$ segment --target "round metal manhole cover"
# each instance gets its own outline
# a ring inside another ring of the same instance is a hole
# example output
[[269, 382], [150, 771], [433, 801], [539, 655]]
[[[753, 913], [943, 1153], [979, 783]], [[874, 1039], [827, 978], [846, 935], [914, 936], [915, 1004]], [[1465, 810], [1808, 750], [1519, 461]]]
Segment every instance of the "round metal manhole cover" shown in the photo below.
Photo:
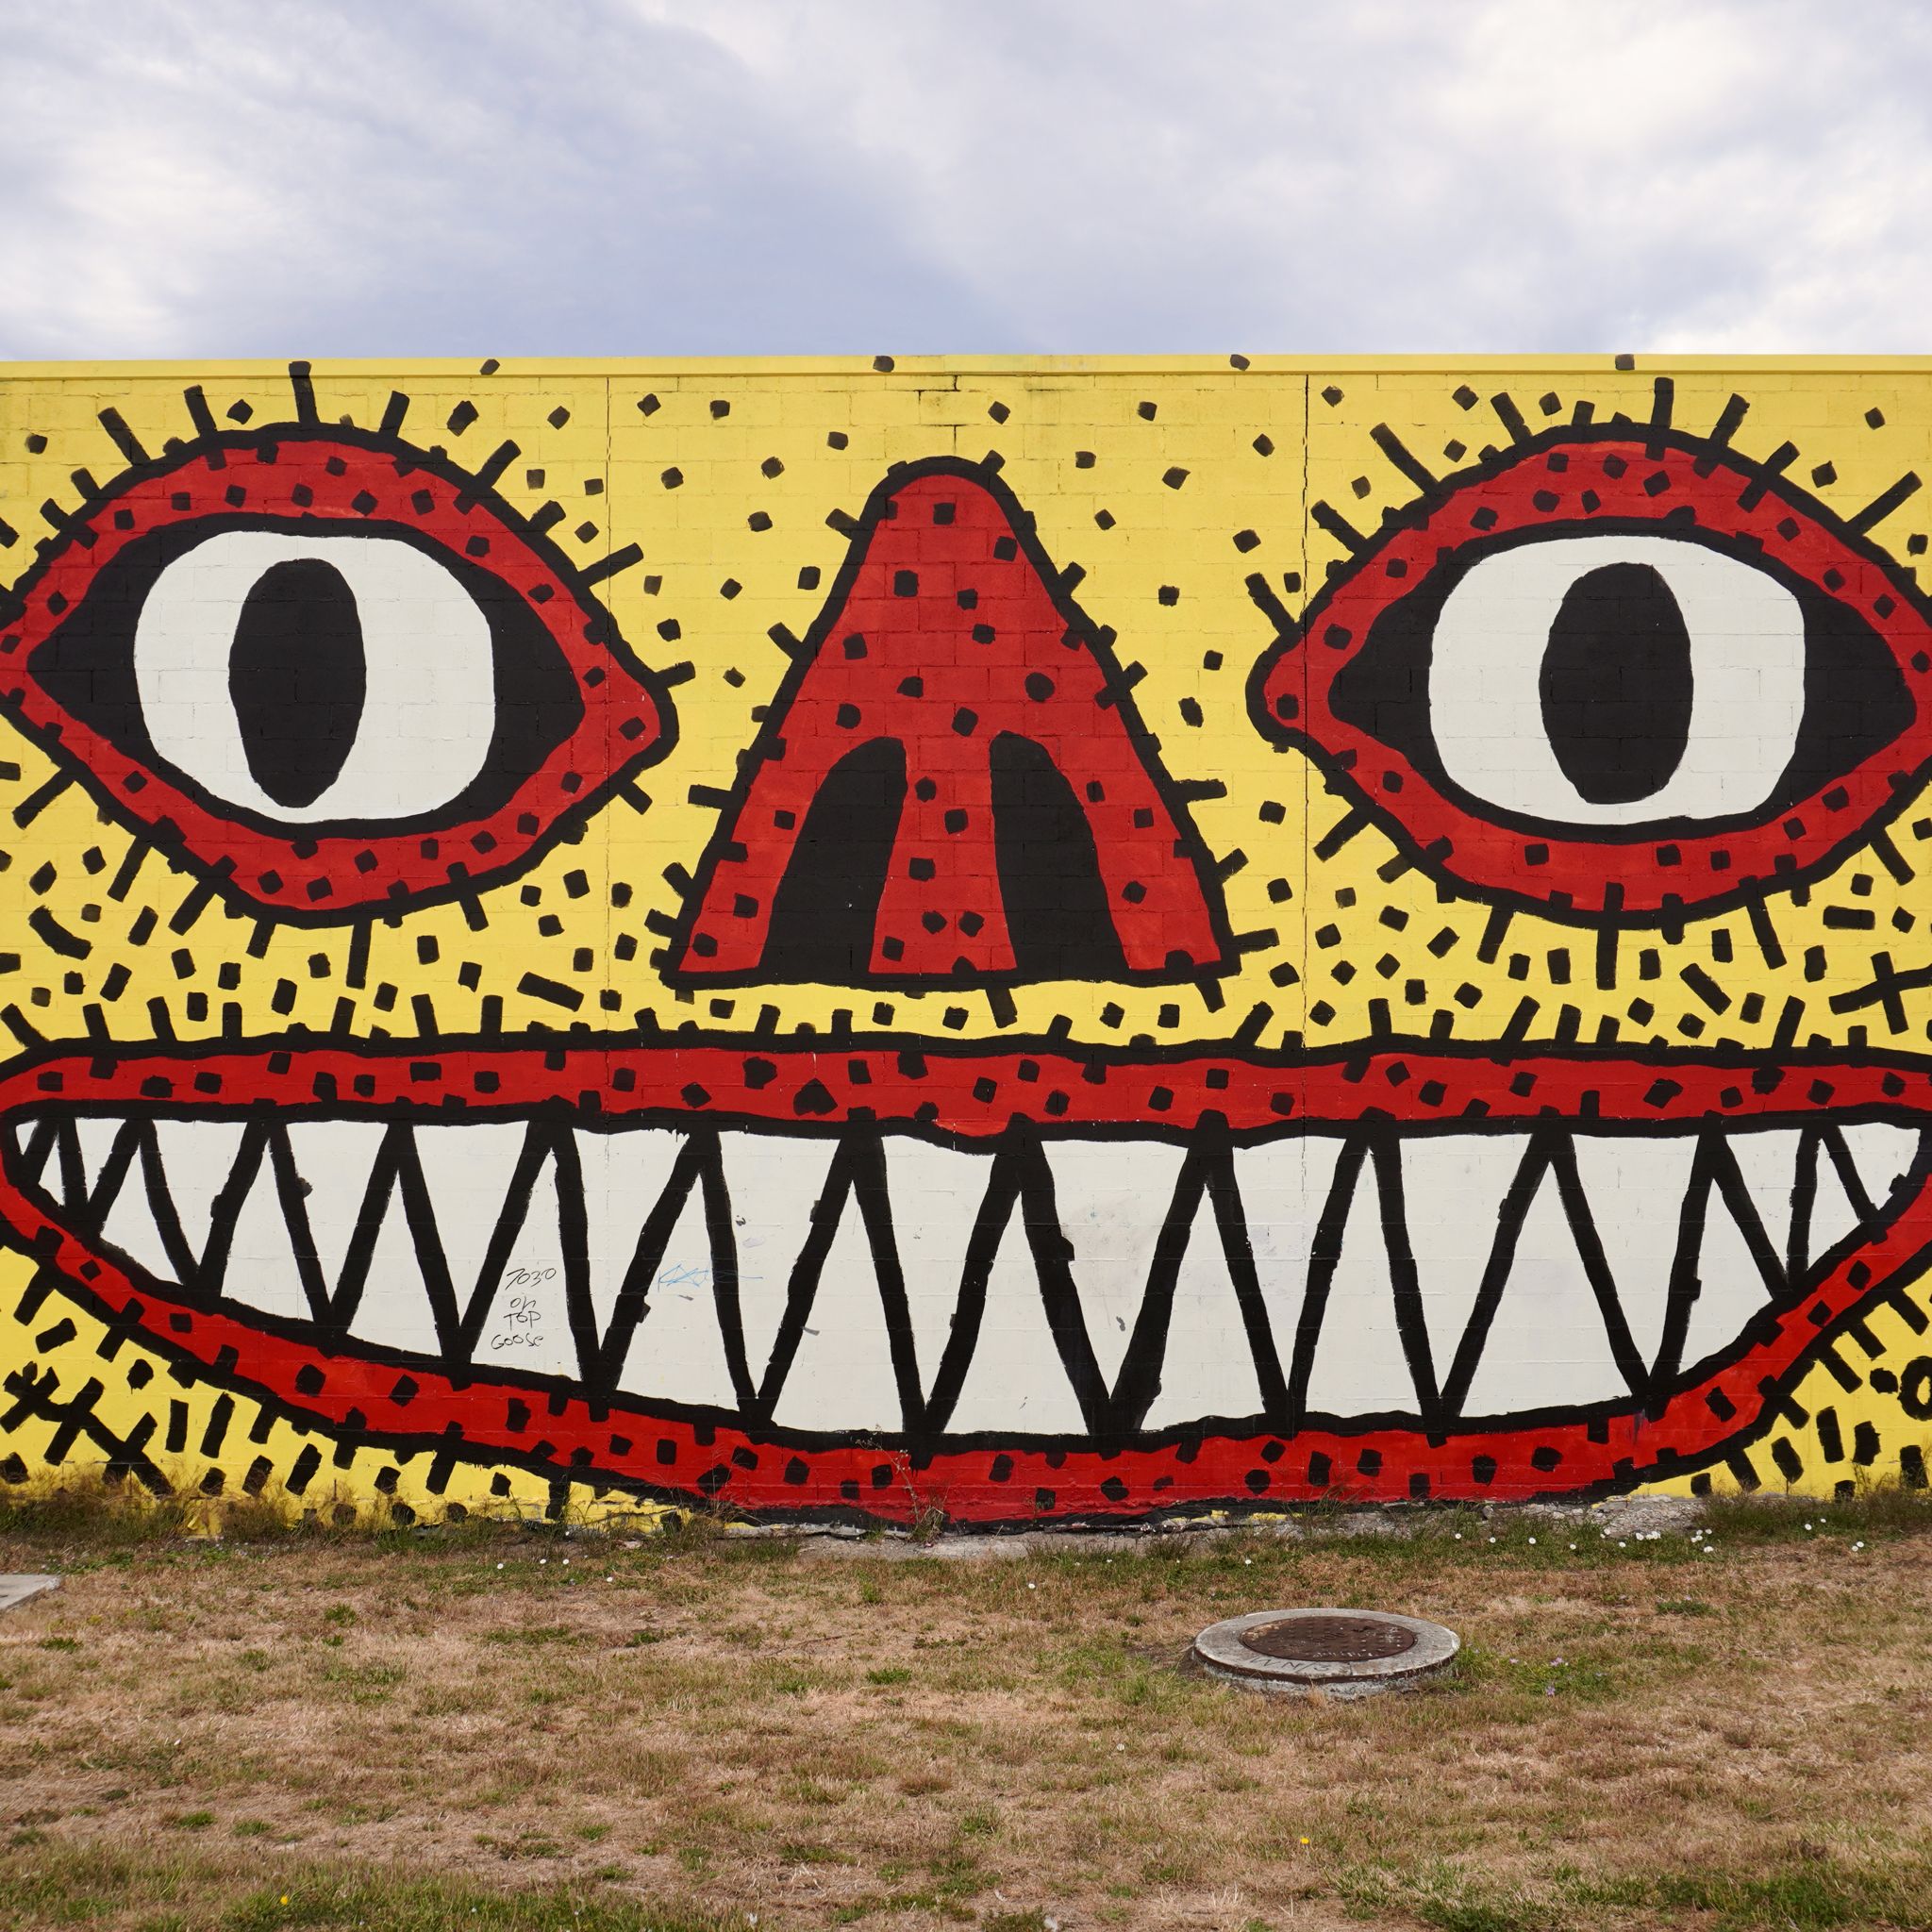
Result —
[[1207, 1670], [1250, 1688], [1318, 1690], [1333, 1696], [1357, 1696], [1383, 1690], [1412, 1688], [1445, 1669], [1460, 1648], [1457, 1633], [1429, 1621], [1389, 1613], [1324, 1608], [1260, 1611], [1210, 1625], [1195, 1640], [1194, 1656]]
[[1355, 1663], [1399, 1656], [1416, 1647], [1417, 1634], [1404, 1624], [1381, 1617], [1314, 1613], [1260, 1624], [1244, 1632], [1239, 1640], [1247, 1649], [1272, 1658], [1322, 1663]]

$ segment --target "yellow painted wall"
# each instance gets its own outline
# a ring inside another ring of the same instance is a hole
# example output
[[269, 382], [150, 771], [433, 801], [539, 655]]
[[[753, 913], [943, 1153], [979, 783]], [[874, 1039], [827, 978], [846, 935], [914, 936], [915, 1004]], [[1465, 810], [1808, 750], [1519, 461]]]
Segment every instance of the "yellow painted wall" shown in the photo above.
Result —
[[[1249, 676], [1277, 636], [1250, 578], [1292, 619], [1427, 504], [1548, 453], [1670, 434], [1838, 532], [1911, 620], [1931, 496], [1914, 492], [1861, 530], [1859, 514], [1910, 473], [1932, 476], [1932, 361], [1245, 358], [1095, 358], [314, 364], [311, 403], [280, 365], [14, 365], [0, 373], [0, 585], [31, 590], [41, 553], [108, 521], [129, 457], [100, 418], [110, 410], [157, 473], [202, 459], [210, 442], [183, 392], [198, 391], [222, 443], [256, 446], [279, 425], [375, 431], [398, 393], [408, 405], [393, 438], [472, 474], [513, 441], [492, 489], [509, 528], [560, 505], [546, 536], [572, 573], [637, 546], [639, 559], [588, 588], [645, 668], [691, 667], [669, 690], [675, 738], [572, 831], [462, 901], [291, 920], [251, 902], [240, 869], [175, 931], [210, 861], [199, 852], [153, 850], [123, 894], [109, 892], [141, 833], [86, 775], [23, 813], [75, 761], [43, 729], [0, 719], [0, 983], [6, 1105], [29, 1124], [67, 1102], [116, 1121], [243, 1102], [109, 1087], [116, 1049], [156, 1049], [173, 1067], [320, 1043], [464, 1064], [477, 1051], [613, 1053], [757, 1039], [780, 1055], [935, 1051], [1222, 1059], [1245, 1069], [1228, 1091], [1290, 1090], [1319, 1124], [1352, 1054], [1376, 1056], [1377, 1111], [1412, 1124], [1427, 1056], [1493, 1046], [1485, 1076], [1559, 1062], [1616, 1023], [1619, 1058], [1603, 1106], [1663, 1132], [1641, 1092], [1680, 1067], [1797, 1068], [1760, 1123], [1916, 1124], [1932, 1035], [1931, 891], [1918, 789], [1932, 724], [1917, 710], [1889, 755], [1911, 784], [1798, 884], [1766, 880], [1757, 917], [1737, 903], [1623, 931], [1614, 985], [1599, 983], [1599, 921], [1519, 901], [1494, 934], [1495, 881], [1416, 858], [1388, 797], [1339, 845], [1326, 841], [1363, 802], [1350, 779], [1257, 728]], [[770, 633], [810, 634], [852, 546], [844, 527], [898, 465], [991, 458], [1055, 567], [1078, 564], [1077, 606], [1143, 674], [1130, 695], [1173, 782], [1219, 788], [1188, 803], [1229, 934], [1259, 938], [1215, 972], [1159, 984], [1052, 978], [1002, 990], [667, 983], [661, 967], [741, 762], [791, 661]], [[1474, 1478], [1456, 1428], [1223, 1411], [1204, 1433], [1010, 1428], [924, 1447], [871, 1418], [789, 1432], [779, 1418], [715, 1424], [665, 1405], [543, 1421], [567, 1374], [530, 1385], [536, 1422], [506, 1436], [504, 1386], [471, 1384], [412, 1416], [378, 1407], [399, 1373], [336, 1337], [331, 1358], [359, 1390], [366, 1433], [172, 1331], [151, 1285], [133, 1319], [63, 1263], [40, 1266], [20, 1228], [0, 1282], [0, 1456], [12, 1481], [113, 1461], [176, 1487], [280, 1490], [306, 1457], [302, 1492], [441, 1509], [648, 1502], [1012, 1519], [1259, 1503], [1317, 1493], [1480, 1495], [1746, 1480], [1823, 1491], [1859, 1475], [1918, 1477], [1932, 1420], [1932, 1356], [1913, 1246], [1915, 1179], [1866, 1229], [1885, 1262], [1823, 1314], [1757, 1402], [1673, 1464], [1646, 1463], [1641, 1419], [1619, 1417], [1618, 1455], [1532, 1463], [1537, 1426], [1486, 1429], [1501, 1477]], [[1651, 1198], [1632, 1170], [1593, 1210], [1609, 1224], [1649, 1224], [1668, 1276], [1679, 1204]], [[1165, 1134], [1136, 1091], [1108, 1124]], [[87, 1208], [54, 1191], [48, 1216], [86, 1235]], [[1270, 1300], [1286, 1373], [1294, 1309]], [[34, 678], [30, 649], [7, 658], [5, 688]], [[952, 1260], [908, 1289], [950, 1293]], [[531, 989], [532, 978], [582, 995], [574, 1010]], [[1223, 1311], [1214, 1347], [1240, 1346], [1241, 1324]], [[34, 1084], [46, 1066], [76, 1070], [65, 1090]], [[1471, 1219], [1491, 1227], [1498, 1204], [1471, 1195]], [[576, 1062], [555, 1097], [580, 1105]], [[1407, 1051], [1416, 1079], [1383, 1079]]]

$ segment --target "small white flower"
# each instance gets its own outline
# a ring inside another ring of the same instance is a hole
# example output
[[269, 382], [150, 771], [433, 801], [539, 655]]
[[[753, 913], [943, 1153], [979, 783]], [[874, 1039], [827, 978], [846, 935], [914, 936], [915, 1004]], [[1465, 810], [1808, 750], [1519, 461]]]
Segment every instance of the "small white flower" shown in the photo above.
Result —
[[1532, 1536], [1527, 1539], [1527, 1541], [1530, 1546], [1535, 1546], [1537, 1541], [1536, 1538]]

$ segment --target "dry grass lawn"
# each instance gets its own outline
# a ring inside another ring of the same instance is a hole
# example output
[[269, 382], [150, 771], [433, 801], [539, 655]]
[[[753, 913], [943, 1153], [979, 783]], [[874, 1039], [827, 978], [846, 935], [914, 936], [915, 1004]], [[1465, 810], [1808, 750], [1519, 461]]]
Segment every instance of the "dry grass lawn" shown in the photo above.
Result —
[[[1708, 1555], [1681, 1533], [1624, 1546], [1549, 1518], [1429, 1514], [1411, 1538], [1253, 1538], [995, 1560], [841, 1558], [691, 1532], [643, 1541], [471, 1526], [430, 1534], [303, 1533], [199, 1543], [108, 1511], [17, 1507], [0, 1522], [0, 1569], [64, 1571], [65, 1589], [0, 1621], [0, 1926], [480, 1928], [1297, 1928], [1369, 1924], [1496, 1932], [1541, 1927], [1932, 1925], [1932, 1507], [1883, 1495], [1809, 1516], [1786, 1505], [1720, 1508]], [[1214, 1617], [1277, 1604], [1326, 1603], [1410, 1610], [1452, 1623], [1468, 1645], [1454, 1680], [1434, 1690], [1348, 1705], [1243, 1695], [1181, 1667], [1191, 1634]]]

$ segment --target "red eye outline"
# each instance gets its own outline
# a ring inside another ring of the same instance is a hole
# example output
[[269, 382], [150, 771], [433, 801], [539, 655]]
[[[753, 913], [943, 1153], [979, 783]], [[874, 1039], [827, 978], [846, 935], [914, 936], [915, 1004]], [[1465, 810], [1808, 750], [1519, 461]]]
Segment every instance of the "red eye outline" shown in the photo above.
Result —
[[[1673, 431], [1618, 424], [1551, 430], [1446, 481], [1361, 545], [1257, 663], [1249, 684], [1250, 714], [1264, 738], [1304, 751], [1360, 805], [1324, 842], [1336, 846], [1367, 818], [1392, 836], [1408, 859], [1475, 890], [1555, 915], [1629, 924], [1669, 924], [1686, 910], [1719, 911], [1825, 873], [1905, 808], [1932, 771], [1932, 754], [1919, 726], [1932, 666], [1932, 607], [1865, 532], [1919, 486], [1908, 476], [1850, 522], [1727, 446]], [[1896, 660], [1914, 722], [1837, 778], [1754, 824], [1724, 823], [1708, 833], [1603, 826], [1585, 836], [1495, 824], [1439, 788], [1402, 753], [1337, 714], [1332, 704], [1336, 677], [1360, 653], [1375, 622], [1465, 548], [1519, 536], [1574, 536], [1639, 526], [1659, 535], [1709, 536], [1733, 552], [1754, 551], [1860, 616]], [[1257, 600], [1282, 618], [1263, 590]]]
[[[492, 491], [495, 458], [480, 476], [383, 433], [302, 423], [208, 438], [133, 467], [57, 524], [60, 533], [11, 592], [0, 591], [0, 712], [42, 747], [109, 813], [208, 883], [297, 924], [331, 924], [369, 908], [462, 900], [529, 867], [563, 831], [675, 743], [675, 722], [667, 688], [691, 675], [688, 665], [653, 673], [632, 655], [591, 586], [640, 559], [635, 546], [579, 569], [546, 538], [547, 523], [525, 518]], [[560, 655], [582, 708], [578, 721], [510, 795], [481, 815], [446, 822], [413, 821], [397, 833], [332, 829], [330, 821], [280, 832], [177, 782], [60, 705], [33, 676], [32, 655], [80, 609], [93, 582], [127, 546], [160, 529], [243, 521], [254, 527], [358, 530], [394, 525], [446, 555], [457, 570], [483, 568], [513, 591]]]

